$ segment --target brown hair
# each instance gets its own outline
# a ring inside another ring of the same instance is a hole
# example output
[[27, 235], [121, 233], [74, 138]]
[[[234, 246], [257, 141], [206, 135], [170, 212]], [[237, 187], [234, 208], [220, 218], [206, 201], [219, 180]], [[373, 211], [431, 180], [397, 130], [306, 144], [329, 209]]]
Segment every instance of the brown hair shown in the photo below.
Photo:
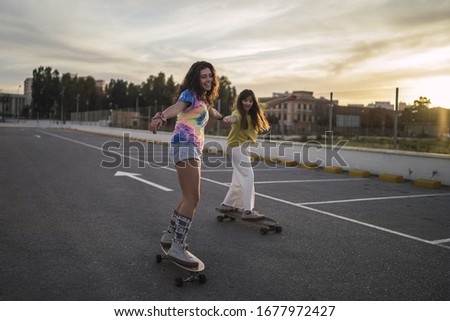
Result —
[[[198, 98], [206, 100], [209, 107], [214, 107], [214, 101], [218, 96], [219, 85], [219, 81], [214, 67], [211, 63], [204, 61], [197, 61], [191, 66], [179, 88], [177, 96], [179, 96], [184, 90], [188, 89], [195, 93]], [[200, 71], [208, 67], [211, 70], [213, 78], [211, 89], [205, 93], [203, 91], [200, 84]]]
[[253, 91], [249, 89], [244, 89], [238, 96], [236, 103], [236, 108], [242, 116], [241, 127], [244, 130], [248, 129], [248, 125], [246, 116], [246, 112], [243, 106], [242, 101], [250, 96], [252, 98], [253, 104], [248, 113], [251, 117], [251, 121], [255, 130], [260, 133], [270, 130], [270, 126], [263, 112], [259, 107], [258, 101]]

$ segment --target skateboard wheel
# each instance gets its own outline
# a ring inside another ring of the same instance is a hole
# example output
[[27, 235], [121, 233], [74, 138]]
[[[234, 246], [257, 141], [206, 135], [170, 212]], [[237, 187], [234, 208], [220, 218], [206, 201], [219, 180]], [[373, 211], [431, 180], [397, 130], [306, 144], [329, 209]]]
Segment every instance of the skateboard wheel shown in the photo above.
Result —
[[275, 226], [275, 231], [276, 233], [280, 233], [282, 231], [282, 227], [280, 226]]
[[261, 228], [260, 230], [260, 234], [265, 235], [268, 233], [268, 229], [266, 228]]
[[217, 215], [217, 220], [218, 222], [222, 222], [224, 218], [223, 216], [219, 215], [218, 217]]
[[181, 278], [176, 278], [175, 281], [175, 285], [178, 287], [182, 287], [183, 285], [183, 279]]
[[162, 261], [162, 256], [158, 254], [157, 256], [156, 254], [156, 261], [157, 263], [161, 263]]
[[200, 274], [199, 277], [199, 283], [202, 284], [206, 282], [206, 276], [204, 274]]

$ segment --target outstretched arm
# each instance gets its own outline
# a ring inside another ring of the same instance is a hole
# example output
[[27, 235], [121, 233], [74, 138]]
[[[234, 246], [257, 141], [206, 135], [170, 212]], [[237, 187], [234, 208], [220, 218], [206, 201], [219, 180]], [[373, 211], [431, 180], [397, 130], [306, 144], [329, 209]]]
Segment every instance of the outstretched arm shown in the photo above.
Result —
[[237, 117], [233, 115], [228, 115], [230, 116], [226, 116], [223, 118], [223, 122], [226, 124], [233, 124], [237, 122]]
[[181, 101], [177, 101], [176, 103], [172, 105], [167, 108], [162, 112], [167, 119], [169, 119], [176, 116], [181, 112], [187, 107], [191, 104], [190, 103]]
[[150, 123], [149, 124], [149, 130], [155, 133], [167, 120], [168, 119], [176, 116], [187, 107], [189, 103], [181, 101], [177, 101], [176, 103], [172, 105], [167, 108], [162, 112], [157, 112], [155, 116], [152, 118]]
[[271, 108], [284, 102], [289, 101], [293, 101], [297, 99], [297, 96], [293, 95], [289, 95], [289, 96], [278, 98], [271, 100], [267, 102], [266, 101], [267, 108]]
[[210, 117], [211, 117], [217, 120], [222, 121], [224, 119], [224, 115], [223, 115], [218, 111], [214, 108], [210, 108], [209, 111], [209, 113]]

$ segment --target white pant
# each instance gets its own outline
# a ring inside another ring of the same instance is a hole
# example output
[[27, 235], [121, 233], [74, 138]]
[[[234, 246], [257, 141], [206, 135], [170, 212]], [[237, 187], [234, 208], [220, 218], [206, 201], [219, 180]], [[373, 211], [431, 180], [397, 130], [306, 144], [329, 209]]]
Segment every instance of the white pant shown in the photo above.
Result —
[[245, 146], [249, 144], [245, 144], [240, 146], [231, 148], [231, 158], [233, 170], [232, 181], [226, 196], [223, 202], [223, 204], [252, 211], [254, 207], [255, 196], [254, 179], [254, 174], [250, 158], [248, 154], [248, 148]]

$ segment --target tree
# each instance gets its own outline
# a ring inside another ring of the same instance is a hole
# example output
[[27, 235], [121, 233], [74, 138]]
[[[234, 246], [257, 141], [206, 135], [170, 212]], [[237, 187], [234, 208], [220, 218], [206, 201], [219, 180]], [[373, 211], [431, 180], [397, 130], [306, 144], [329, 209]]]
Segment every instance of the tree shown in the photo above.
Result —
[[[159, 72], [157, 76], [151, 75], [139, 85], [120, 79], [111, 79], [107, 86], [105, 94], [99, 94], [95, 80], [92, 76], [82, 77], [68, 73], [63, 74], [61, 78], [57, 69], [53, 71], [51, 67], [40, 67], [33, 71], [32, 97], [33, 101], [33, 114], [34, 118], [39, 112], [39, 117], [51, 117], [60, 116], [62, 111], [65, 115], [77, 111], [82, 112], [102, 109], [134, 108], [138, 99], [140, 107], [146, 106], [151, 107], [157, 105], [159, 110], [170, 105], [174, 102], [179, 85], [175, 81], [172, 75], [166, 79], [164, 72]], [[232, 105], [236, 95], [236, 90], [225, 75], [219, 78], [219, 95], [223, 114], [230, 114]]]
[[172, 75], [171, 75], [166, 82], [165, 91], [165, 95], [167, 98], [167, 103], [169, 106], [174, 99], [174, 95], [175, 96], [178, 89], [179, 85], [175, 83], [175, 82]]
[[227, 115], [231, 113], [232, 108], [234, 100], [236, 96], [236, 89], [235, 87], [231, 85], [231, 83], [226, 76], [221, 76], [219, 79], [220, 83], [219, 84], [219, 97], [221, 100], [221, 113], [225, 115]]
[[429, 107], [431, 103], [431, 101], [425, 97], [420, 96], [419, 99], [414, 101], [413, 108], [414, 109], [418, 111], [427, 110]]
[[50, 116], [58, 102], [60, 95], [60, 82], [58, 70], [52, 71], [52, 67], [45, 67], [41, 66], [38, 68], [33, 70], [32, 95], [33, 106], [32, 115], [34, 118], [38, 115], [41, 117], [46, 118]]
[[165, 74], [161, 72], [160, 72], [157, 77], [154, 78], [153, 87], [153, 95], [155, 100], [157, 100], [158, 104], [158, 105], [165, 106], [172, 104], [173, 97], [167, 97], [168, 93], [166, 90], [166, 83]]
[[107, 94], [109, 95], [109, 99], [111, 103], [110, 107], [114, 108], [118, 108], [131, 107], [127, 105], [128, 82], [125, 81], [120, 79], [117, 80], [111, 79], [108, 88]]

